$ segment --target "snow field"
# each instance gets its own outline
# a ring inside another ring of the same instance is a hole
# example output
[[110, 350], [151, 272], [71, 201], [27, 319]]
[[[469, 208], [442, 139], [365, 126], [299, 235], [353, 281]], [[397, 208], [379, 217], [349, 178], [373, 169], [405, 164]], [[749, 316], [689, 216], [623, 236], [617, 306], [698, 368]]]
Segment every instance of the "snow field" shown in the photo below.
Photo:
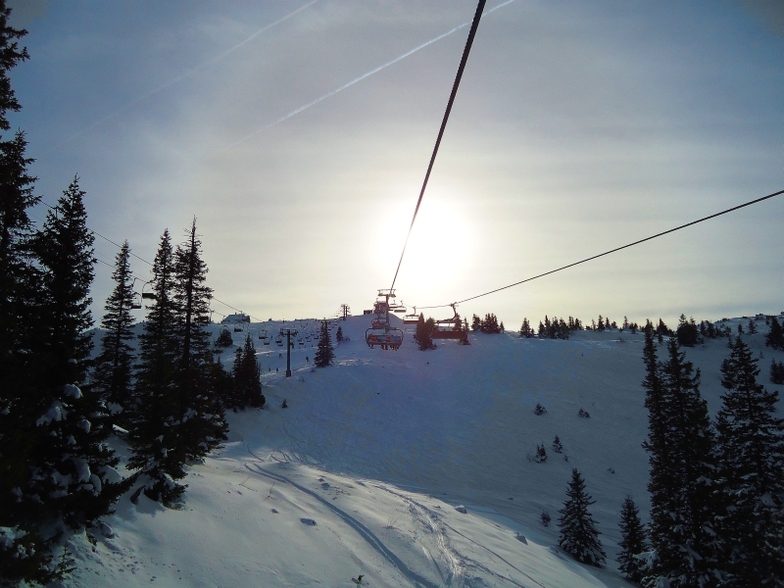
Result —
[[[315, 343], [292, 349], [292, 378], [285, 378], [285, 349], [255, 340], [267, 404], [264, 410], [229, 414], [230, 440], [220, 452], [191, 468], [183, 510], [166, 510], [142, 497], [136, 507], [124, 496], [109, 523], [117, 536], [99, 536], [95, 546], [74, 540], [79, 567], [68, 586], [355, 586], [351, 579], [363, 574], [363, 586], [506, 586], [547, 587], [628, 586], [615, 572], [620, 507], [626, 494], [635, 498], [644, 520], [647, 514], [648, 457], [640, 446], [648, 431], [643, 391], [642, 336], [614, 331], [577, 333], [570, 341], [524, 340], [511, 333], [496, 335], [471, 334], [471, 347], [443, 340], [435, 351], [418, 352], [406, 328], [407, 340], [399, 351], [370, 350], [362, 341], [367, 317], [354, 317], [338, 324], [351, 340], [336, 347], [336, 366], [314, 370]], [[608, 560], [606, 570], [582, 567], [556, 549], [558, 534], [556, 523], [573, 466], [583, 472]], [[703, 374], [702, 392], [714, 414], [720, 405], [719, 366], [728, 353], [725, 338], [685, 351]], [[770, 360], [784, 355], [764, 347], [764, 320], [757, 335], [745, 337], [757, 354], [763, 353], [761, 381], [765, 381]], [[545, 446], [549, 460], [539, 464], [530, 459], [539, 443]], [[261, 327], [275, 333], [279, 324], [246, 325], [255, 338]], [[550, 446], [556, 433], [565, 448], [561, 456]], [[552, 523], [546, 528], [538, 520], [542, 511], [550, 512]], [[543, 416], [533, 414], [537, 401], [548, 409]], [[221, 357], [230, 366], [234, 349], [227, 349]], [[235, 346], [243, 343], [246, 332], [235, 332]], [[578, 417], [581, 407], [591, 418]]]

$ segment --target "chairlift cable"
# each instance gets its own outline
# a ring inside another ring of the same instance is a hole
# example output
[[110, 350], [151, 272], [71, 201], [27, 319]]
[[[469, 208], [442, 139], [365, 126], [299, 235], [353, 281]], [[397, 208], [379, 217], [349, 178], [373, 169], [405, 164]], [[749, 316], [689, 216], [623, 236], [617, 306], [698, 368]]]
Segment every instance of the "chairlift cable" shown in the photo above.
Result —
[[411, 221], [391, 286], [390, 291], [394, 290], [395, 283], [398, 275], [414, 223], [416, 219], [429, 179], [435, 160], [457, 92], [468, 57], [479, 23], [485, 4], [485, 0], [479, 0], [478, 5], [471, 26], [463, 53], [446, 109], [430, 160]]
[[660, 237], [733, 212], [784, 194], [784, 190], [776, 192], [721, 211], [638, 240], [554, 269], [483, 293], [460, 300], [454, 303], [428, 306], [416, 306], [421, 309], [430, 309], [443, 308], [470, 301], [545, 277], [553, 274], [588, 262]]

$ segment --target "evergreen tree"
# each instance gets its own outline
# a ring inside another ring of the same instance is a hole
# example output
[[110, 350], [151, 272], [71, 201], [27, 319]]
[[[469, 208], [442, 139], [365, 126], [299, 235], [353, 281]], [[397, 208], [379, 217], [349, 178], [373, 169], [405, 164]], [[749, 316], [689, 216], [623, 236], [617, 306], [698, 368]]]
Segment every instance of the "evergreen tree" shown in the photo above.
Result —
[[481, 319], [478, 315], [474, 314], [472, 316], [471, 330], [475, 332], [481, 329], [482, 323]]
[[153, 276], [150, 283], [154, 301], [149, 310], [140, 341], [140, 359], [136, 377], [131, 425], [128, 438], [133, 450], [128, 462], [129, 468], [138, 470], [148, 478], [142, 488], [149, 497], [168, 504], [177, 500], [187, 487], [178, 483], [186, 474], [184, 468], [185, 458], [181, 449], [178, 423], [179, 409], [176, 378], [179, 355], [178, 351], [177, 304], [173, 297], [175, 277], [173, 248], [168, 230], [163, 233], [153, 264]]
[[668, 344], [668, 361], [656, 363], [651, 332], [646, 331], [645, 359], [647, 376], [643, 384], [647, 391], [646, 404], [649, 410], [649, 439], [645, 444], [651, 464], [649, 488], [651, 495], [651, 542], [657, 556], [646, 582], [660, 581], [673, 586], [694, 587], [716, 583], [718, 547], [714, 525], [716, 504], [711, 500], [715, 475], [713, 437], [706, 405], [699, 392], [700, 375], [682, 353], [676, 338], [671, 338]]
[[130, 248], [126, 240], [116, 258], [115, 267], [112, 276], [115, 282], [115, 287], [104, 307], [106, 312], [100, 325], [105, 331], [101, 341], [101, 352], [96, 359], [93, 370], [93, 390], [106, 400], [124, 409], [129, 406], [131, 399], [134, 353], [131, 343], [135, 338], [133, 330], [134, 319], [131, 310], [136, 296], [133, 290], [133, 277], [129, 266]]
[[261, 372], [252, 338], [248, 332], [243, 349], [238, 347], [232, 372], [234, 384], [234, 402], [231, 408], [244, 408], [249, 406], [258, 408], [262, 407], [265, 401], [260, 380]]
[[771, 363], [770, 372], [770, 382], [779, 385], [784, 384], [784, 362], [778, 362], [774, 359]]
[[423, 314], [421, 312], [415, 330], [414, 339], [417, 343], [420, 351], [435, 349], [436, 347], [433, 341], [432, 334], [436, 326], [434, 319], [430, 318], [426, 321]]
[[83, 384], [87, 373], [89, 356], [92, 348], [91, 336], [86, 332], [93, 324], [89, 307], [92, 301], [89, 295], [94, 273], [93, 235], [86, 225], [87, 217], [83, 202], [84, 193], [75, 178], [59, 200], [55, 210], [48, 213], [42, 229], [36, 237], [36, 248], [43, 272], [41, 346], [44, 369], [39, 379], [41, 395], [37, 398], [40, 415], [36, 422], [42, 436], [38, 457], [42, 472], [48, 470], [59, 488], [47, 496], [58, 496], [51, 503], [52, 514], [76, 530], [94, 522], [100, 517], [111, 512], [111, 507], [126, 487], [114, 470], [119, 460], [104, 443], [112, 431], [107, 408], [101, 396]]
[[233, 340], [231, 332], [227, 328], [223, 328], [216, 339], [215, 344], [216, 347], [231, 347], [233, 344]]
[[657, 335], [664, 336], [669, 336], [673, 335], [673, 333], [660, 317], [656, 330]]
[[765, 337], [766, 345], [774, 349], [780, 350], [784, 350], [784, 330], [776, 317], [772, 317], [769, 332]]
[[210, 335], [207, 327], [210, 321], [209, 303], [212, 297], [212, 290], [205, 285], [208, 269], [202, 258], [202, 245], [196, 231], [195, 217], [190, 228], [186, 232], [186, 241], [175, 250], [174, 261], [175, 278], [173, 296], [179, 314], [177, 324], [180, 341], [180, 354], [178, 372], [179, 404], [180, 408], [179, 423], [182, 429], [181, 447], [187, 461], [200, 459], [219, 446], [226, 438], [227, 425], [221, 400], [213, 386], [212, 376], [214, 359], [210, 345]]
[[700, 342], [699, 330], [693, 318], [688, 321], [683, 313], [680, 317], [679, 324], [676, 330], [676, 335], [680, 345], [688, 347], [692, 347]]
[[[37, 355], [32, 352], [35, 336], [29, 331], [37, 306], [32, 295], [40, 291], [42, 284], [31, 246], [34, 230], [28, 212], [40, 199], [32, 194], [34, 179], [26, 171], [32, 160], [25, 157], [27, 143], [22, 132], [18, 131], [11, 140], [0, 139], [0, 583], [16, 584], [23, 581], [45, 584], [60, 577], [63, 571], [54, 564], [51, 545], [42, 534], [36, 516], [20, 505], [25, 499], [17, 495], [18, 489], [28, 486], [35, 449], [29, 434], [37, 417], [36, 400], [38, 393], [33, 377], [41, 368]], [[10, 27], [7, 22], [11, 12], [4, 0], [0, 0], [0, 130], [9, 131], [8, 111], [18, 111], [20, 106], [11, 87], [8, 71], [29, 57], [27, 50], [19, 47], [19, 40], [28, 32]]]
[[115, 470], [119, 458], [104, 444], [111, 431], [108, 412], [100, 397], [83, 384], [91, 346], [90, 337], [85, 332], [91, 325], [89, 289], [93, 278], [93, 237], [87, 226], [82, 192], [75, 179], [58, 201], [56, 209], [48, 213], [42, 229], [34, 236], [33, 247], [40, 265], [40, 287], [33, 302], [33, 338], [30, 345], [31, 361], [27, 375], [30, 384], [29, 395], [17, 405], [15, 433], [24, 447], [25, 471], [13, 471], [16, 499], [13, 506], [24, 530], [47, 528], [49, 533], [63, 531], [65, 526], [78, 530], [95, 523], [100, 517], [110, 513], [113, 504], [126, 487]]
[[226, 437], [227, 427], [220, 394], [224, 389], [223, 378], [213, 359], [208, 331], [211, 290], [205, 285], [207, 268], [201, 257], [201, 241], [197, 238], [195, 218], [184, 243], [173, 252], [168, 230], [164, 233], [153, 266], [152, 290], [155, 297], [141, 340], [141, 359], [135, 398], [135, 422], [130, 438], [134, 450], [128, 464], [147, 476], [148, 480], [142, 488], [147, 496], [168, 505], [174, 503], [182, 494], [187, 486], [178, 483], [186, 474], [184, 467], [187, 462], [200, 458], [219, 446]]
[[639, 510], [631, 497], [627, 496], [622, 506], [621, 517], [619, 525], [622, 537], [619, 545], [621, 549], [616, 560], [619, 564], [619, 569], [627, 580], [638, 584], [642, 582], [644, 575], [643, 562], [635, 557], [650, 550], [645, 529], [639, 518]]
[[45, 385], [60, 386], [64, 383], [82, 382], [87, 371], [87, 363], [92, 347], [92, 338], [86, 331], [94, 324], [89, 308], [92, 302], [89, 294], [94, 274], [93, 235], [86, 225], [87, 216], [83, 201], [85, 193], [81, 190], [76, 176], [54, 208], [48, 212], [43, 227], [36, 236], [34, 246], [43, 271], [43, 284], [40, 293], [41, 310], [37, 326], [40, 337], [41, 350], [47, 357], [49, 364], [47, 372], [44, 376]]
[[317, 367], [326, 367], [332, 365], [335, 356], [329, 333], [327, 321], [325, 319], [322, 323], [320, 336], [314, 361], [314, 365]]
[[501, 328], [499, 324], [498, 320], [495, 314], [491, 313], [487, 313], [484, 318], [480, 323], [480, 331], [484, 333], [497, 334], [501, 332]]
[[[216, 397], [224, 408], [229, 408], [237, 406], [237, 395], [235, 391], [234, 379], [232, 373], [226, 370], [220, 360], [216, 359], [212, 364], [210, 368], [210, 385]], [[260, 400], [262, 404], [266, 401], [262, 393]], [[238, 352], [242, 353], [242, 348], [238, 348]], [[237, 407], [242, 409], [242, 406]]]
[[724, 585], [737, 587], [756, 586], [763, 587], [784, 586], [784, 477], [781, 472], [784, 465], [784, 420], [775, 417], [778, 392], [768, 392], [757, 380], [759, 373], [758, 362], [747, 345], [738, 336], [729, 357], [722, 363], [722, 386], [728, 391], [722, 398], [723, 404], [717, 416], [717, 424], [722, 503], [727, 507], [721, 526], [721, 533], [725, 548], [723, 553], [728, 566], [729, 576]]
[[532, 338], [535, 334], [527, 318], [524, 318], [522, 325], [519, 332], [520, 337], [528, 338]]
[[7, 117], [8, 111], [16, 112], [20, 110], [21, 106], [16, 97], [11, 85], [7, 72], [23, 61], [29, 59], [29, 55], [25, 47], [19, 48], [19, 40], [27, 34], [27, 30], [11, 28], [7, 23], [12, 10], [7, 7], [5, 0], [0, 0], [0, 130], [8, 131], [11, 127]]
[[336, 340], [339, 344], [340, 343], [344, 341], [344, 337], [342, 329], [342, 326], [338, 326], [338, 328], [336, 334]]
[[596, 524], [589, 511], [589, 506], [594, 503], [585, 488], [585, 483], [580, 473], [574, 468], [566, 493], [568, 498], [564, 503], [564, 507], [558, 511], [561, 515], [558, 521], [559, 531], [559, 545], [568, 553], [576, 558], [579, 562], [599, 567], [606, 561], [606, 555], [602, 546]]

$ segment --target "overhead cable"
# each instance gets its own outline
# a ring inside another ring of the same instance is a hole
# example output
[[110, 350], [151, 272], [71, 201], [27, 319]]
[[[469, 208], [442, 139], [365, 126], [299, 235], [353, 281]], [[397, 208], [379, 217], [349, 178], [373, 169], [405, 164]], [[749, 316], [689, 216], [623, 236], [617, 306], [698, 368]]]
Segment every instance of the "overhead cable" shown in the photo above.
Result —
[[427, 185], [455, 98], [479, 23], [486, 0], [479, 0], [456, 76], [447, 106], [424, 179], [409, 228], [406, 237], [390, 290], [393, 290], [406, 249], [414, 223], [416, 219]]
[[417, 308], [444, 308], [455, 304], [459, 304], [470, 301], [521, 285], [588, 262], [660, 237], [730, 213], [775, 197], [784, 194], [784, 190], [776, 192], [701, 218], [635, 241], [557, 268], [486, 292], [460, 300], [453, 303], [430, 306], [417, 306]]
[[[119, 249], [121, 249], [121, 245], [99, 233], [90, 227], [85, 227], [93, 234], [105, 240]], [[239, 309], [212, 296], [211, 300], [220, 304], [239, 313], [244, 314], [244, 312]], [[135, 254], [131, 251], [129, 251], [130, 255], [136, 258], [153, 268], [153, 264], [145, 259]], [[97, 262], [109, 267], [113, 267], [115, 266], [104, 261], [96, 258]], [[41, 201], [44, 205], [50, 209], [54, 210], [58, 207], [49, 205], [45, 202]], [[257, 317], [253, 317], [252, 315], [246, 315], [260, 322], [264, 322]], [[131, 271], [131, 276], [136, 277]]]

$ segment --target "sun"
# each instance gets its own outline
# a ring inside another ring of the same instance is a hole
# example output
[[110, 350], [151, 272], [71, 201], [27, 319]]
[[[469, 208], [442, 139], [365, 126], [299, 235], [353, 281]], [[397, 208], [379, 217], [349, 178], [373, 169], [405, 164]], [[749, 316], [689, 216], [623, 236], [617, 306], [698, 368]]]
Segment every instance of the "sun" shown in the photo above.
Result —
[[416, 303], [412, 296], [424, 304], [454, 300], [457, 296], [455, 289], [465, 279], [460, 273], [474, 264], [475, 234], [463, 195], [456, 191], [434, 189], [425, 194], [407, 242], [406, 238], [414, 211], [415, 200], [409, 208], [399, 206], [385, 210], [383, 220], [377, 223], [370, 242], [369, 252], [376, 270], [389, 273], [388, 282], [378, 287], [390, 287], [405, 243], [405, 251], [395, 284], [399, 298], [411, 304]]

